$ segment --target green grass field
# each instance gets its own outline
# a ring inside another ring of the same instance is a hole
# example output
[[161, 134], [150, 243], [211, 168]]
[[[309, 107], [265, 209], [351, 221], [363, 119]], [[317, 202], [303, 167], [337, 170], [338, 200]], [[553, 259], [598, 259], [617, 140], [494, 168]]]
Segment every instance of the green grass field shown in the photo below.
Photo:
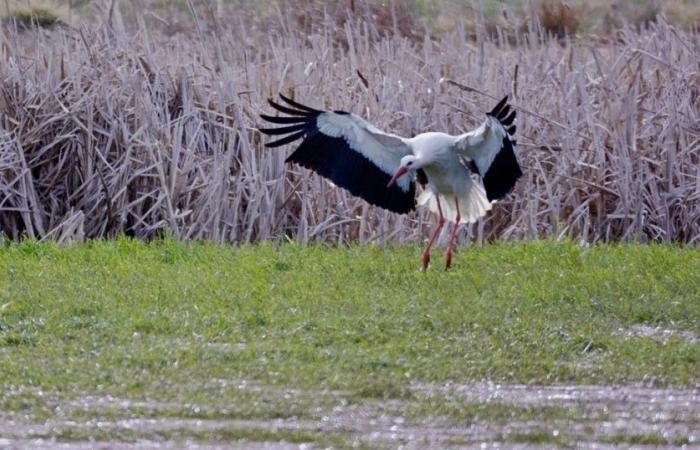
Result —
[[[452, 426], [478, 422], [499, 429], [499, 424], [537, 420], [542, 423], [596, 423], [611, 414], [556, 405], [460, 400], [446, 386], [479, 386], [485, 381], [561, 386], [620, 384], [652, 388], [697, 389], [700, 385], [700, 250], [687, 247], [618, 245], [585, 248], [572, 243], [502, 244], [460, 249], [453, 270], [442, 271], [441, 252], [433, 253], [434, 266], [425, 274], [419, 272], [420, 248], [338, 248], [264, 245], [238, 248], [164, 241], [148, 245], [123, 239], [113, 242], [93, 242], [66, 248], [31, 242], [0, 245], [0, 422], [16, 426], [0, 426], [0, 437], [132, 441], [136, 439], [214, 441], [310, 442], [319, 445], [379, 444], [354, 435], [346, 417], [400, 417], [400, 426]], [[528, 428], [496, 436], [510, 442], [566, 444], [581, 438], [575, 428], [552, 434], [548, 428]], [[682, 431], [666, 438], [658, 433], [641, 435], [624, 431], [595, 438], [604, 442], [677, 444], [694, 440]], [[439, 442], [458, 444], [470, 441], [458, 435], [441, 435]], [[320, 423], [329, 418], [341, 424], [331, 430], [302, 424]], [[151, 426], [119, 426], [132, 419], [149, 419]], [[214, 426], [187, 428], [192, 418]], [[697, 426], [697, 413], [678, 422]]]

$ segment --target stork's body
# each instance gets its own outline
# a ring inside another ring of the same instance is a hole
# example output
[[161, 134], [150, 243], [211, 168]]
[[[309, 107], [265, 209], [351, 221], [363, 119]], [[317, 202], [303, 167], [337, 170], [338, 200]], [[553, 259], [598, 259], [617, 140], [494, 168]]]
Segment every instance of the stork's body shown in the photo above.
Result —
[[[423, 270], [427, 269], [430, 258], [430, 250], [447, 219], [455, 223], [446, 254], [446, 268], [451, 266], [454, 241], [459, 224], [465, 222], [470, 223], [485, 215], [491, 208], [491, 202], [501, 198], [509, 192], [522, 173], [514, 153], [515, 112], [508, 114], [510, 110], [505, 97], [489, 114], [481, 126], [470, 132], [457, 136], [436, 132], [423, 133], [409, 139], [383, 132], [356, 115], [340, 111], [330, 112], [315, 110], [280, 96], [291, 108], [270, 101], [271, 107], [290, 115], [286, 117], [260, 116], [271, 123], [294, 125], [260, 130], [267, 135], [288, 135], [266, 146], [275, 147], [304, 138], [300, 146], [287, 159], [317, 172], [342, 187], [376, 205], [400, 213], [407, 213], [415, 208], [415, 186], [413, 173], [424, 189], [417, 204], [426, 205], [439, 216], [439, 222], [423, 255]], [[481, 179], [481, 183], [473, 177], [471, 169], [464, 163], [465, 159], [471, 161]]]
[[[421, 169], [425, 172], [428, 182], [423, 193], [419, 196], [418, 203], [422, 205], [427, 204], [430, 210], [439, 215], [438, 224], [423, 254], [423, 270], [427, 270], [430, 260], [430, 251], [447, 219], [455, 223], [446, 254], [446, 269], [451, 266], [452, 257], [457, 230], [464, 217], [464, 222], [471, 223], [483, 216], [491, 207], [484, 190], [472, 177], [471, 171], [463, 164], [459, 153], [455, 150], [460, 137], [437, 132], [422, 133], [406, 141], [412, 151], [412, 155], [403, 158], [401, 167], [407, 167], [405, 163], [415, 170]], [[402, 171], [399, 167], [399, 178]]]
[[470, 176], [471, 172], [465, 166], [461, 164], [458, 153], [454, 151], [455, 137], [444, 133], [434, 132], [420, 134], [406, 141], [418, 161], [426, 161], [421, 167], [425, 172], [429, 181], [428, 187], [435, 193], [447, 197], [465, 195], [474, 184]]

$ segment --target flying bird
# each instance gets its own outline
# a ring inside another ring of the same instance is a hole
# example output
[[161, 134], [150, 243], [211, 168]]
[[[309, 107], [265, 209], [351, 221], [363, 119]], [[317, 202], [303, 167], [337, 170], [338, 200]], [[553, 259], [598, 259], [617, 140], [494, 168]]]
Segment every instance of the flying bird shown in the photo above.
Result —
[[427, 132], [408, 138], [384, 132], [355, 114], [343, 111], [323, 111], [306, 106], [280, 94], [283, 104], [268, 100], [271, 107], [284, 114], [280, 116], [260, 115], [264, 120], [280, 126], [275, 128], [260, 128], [260, 132], [270, 136], [281, 136], [277, 140], [267, 143], [265, 147], [279, 147], [301, 139], [301, 143], [286, 160], [316, 172], [341, 187], [372, 204], [394, 212], [404, 214], [416, 209], [416, 182], [424, 188], [417, 202], [439, 215], [438, 224], [423, 254], [422, 270], [426, 270], [430, 262], [430, 252], [446, 220], [456, 223], [451, 234], [445, 259], [446, 269], [451, 266], [456, 235], [460, 223], [471, 223], [484, 216], [492, 207], [492, 202], [502, 198], [509, 193], [522, 173], [515, 154], [516, 113], [508, 104], [508, 97], [503, 98], [488, 114], [480, 127], [460, 135], [451, 135], [439, 132]]

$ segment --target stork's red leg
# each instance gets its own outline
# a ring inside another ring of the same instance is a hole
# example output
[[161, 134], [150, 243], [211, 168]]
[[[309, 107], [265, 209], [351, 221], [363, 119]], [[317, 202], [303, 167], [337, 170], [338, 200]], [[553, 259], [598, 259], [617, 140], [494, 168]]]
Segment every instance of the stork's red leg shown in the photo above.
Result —
[[459, 204], [459, 200], [455, 198], [456, 210], [457, 213], [456, 218], [456, 222], [451, 235], [446, 256], [446, 269], [450, 269], [452, 258], [453, 252], [453, 248], [455, 243], [457, 232], [459, 228], [461, 216], [460, 215]]
[[436, 193], [436, 198], [438, 209], [439, 215], [439, 219], [438, 224], [430, 240], [428, 245], [423, 254], [423, 263], [422, 270], [424, 273], [427, 269], [430, 261], [430, 251], [440, 232], [445, 222], [440, 202], [439, 196]]

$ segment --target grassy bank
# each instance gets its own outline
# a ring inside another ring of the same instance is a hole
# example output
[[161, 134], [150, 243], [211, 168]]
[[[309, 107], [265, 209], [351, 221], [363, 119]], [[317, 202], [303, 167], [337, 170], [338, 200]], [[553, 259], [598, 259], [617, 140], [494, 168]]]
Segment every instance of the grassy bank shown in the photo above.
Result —
[[[61, 417], [76, 420], [104, 417], [236, 418], [250, 420], [308, 416], [342, 402], [361, 405], [368, 401], [408, 401], [407, 420], [444, 415], [458, 421], [476, 415], [512, 420], [512, 414], [544, 420], [574, 413], [556, 409], [521, 410], [477, 403], [453, 405], [417, 394], [432, 386], [488, 380], [517, 383], [566, 384], [642, 383], [648, 386], [699, 387], [700, 364], [700, 306], [700, 251], [692, 248], [667, 246], [597, 246], [585, 249], [574, 244], [543, 242], [461, 249], [453, 271], [442, 271], [439, 251], [434, 254], [434, 267], [426, 274], [419, 273], [419, 248], [338, 248], [266, 245], [236, 248], [166, 241], [148, 245], [124, 239], [113, 242], [96, 242], [65, 248], [28, 242], [0, 246], [0, 410], [34, 420]], [[173, 407], [132, 404], [126, 410], [111, 406], [104, 410], [58, 408], [85, 398], [146, 399]], [[84, 436], [74, 429], [64, 439]], [[294, 392], [335, 393], [302, 396]], [[240, 429], [237, 437], [251, 437]]]

